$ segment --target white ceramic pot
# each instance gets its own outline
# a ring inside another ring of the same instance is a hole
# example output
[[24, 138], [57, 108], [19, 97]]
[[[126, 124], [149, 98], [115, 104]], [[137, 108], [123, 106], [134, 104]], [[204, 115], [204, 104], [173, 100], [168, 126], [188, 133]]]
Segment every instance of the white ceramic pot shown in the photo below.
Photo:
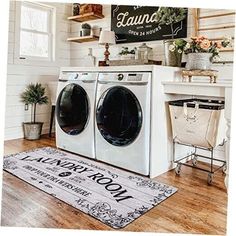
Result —
[[211, 63], [210, 59], [212, 55], [212, 53], [189, 53], [187, 56], [187, 60], [186, 69], [204, 70], [209, 70], [211, 67]]
[[129, 54], [125, 55], [121, 55], [120, 58], [122, 60], [128, 60], [135, 59], [135, 55], [133, 54]]

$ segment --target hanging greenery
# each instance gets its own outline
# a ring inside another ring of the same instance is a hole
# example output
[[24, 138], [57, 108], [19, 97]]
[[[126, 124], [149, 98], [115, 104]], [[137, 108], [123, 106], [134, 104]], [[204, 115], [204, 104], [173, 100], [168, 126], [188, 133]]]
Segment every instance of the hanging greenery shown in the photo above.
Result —
[[185, 19], [187, 11], [187, 9], [185, 8], [181, 8], [163, 7], [159, 7], [156, 13], [156, 20], [158, 25], [170, 25], [171, 29], [172, 40], [174, 37], [174, 26], [173, 28], [174, 23], [177, 23]]

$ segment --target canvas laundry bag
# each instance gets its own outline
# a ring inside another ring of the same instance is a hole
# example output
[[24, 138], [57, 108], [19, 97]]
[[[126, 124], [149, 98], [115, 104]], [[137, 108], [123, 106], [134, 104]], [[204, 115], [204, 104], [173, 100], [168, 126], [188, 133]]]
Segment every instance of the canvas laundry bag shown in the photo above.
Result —
[[214, 100], [192, 99], [185, 99], [183, 100], [169, 101], [169, 107], [171, 119], [172, 131], [174, 141], [185, 144], [188, 144], [200, 147], [209, 148], [213, 148], [217, 146], [223, 142], [226, 137], [226, 122], [224, 116], [224, 101]]

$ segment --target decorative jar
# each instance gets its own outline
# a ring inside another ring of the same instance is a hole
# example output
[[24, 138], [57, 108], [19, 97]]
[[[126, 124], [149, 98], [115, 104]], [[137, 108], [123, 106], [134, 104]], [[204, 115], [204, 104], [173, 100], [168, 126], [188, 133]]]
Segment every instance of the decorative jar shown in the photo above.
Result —
[[138, 59], [144, 61], [144, 62], [148, 62], [149, 55], [152, 49], [152, 48], [147, 46], [146, 43], [143, 43], [142, 45], [138, 47]]

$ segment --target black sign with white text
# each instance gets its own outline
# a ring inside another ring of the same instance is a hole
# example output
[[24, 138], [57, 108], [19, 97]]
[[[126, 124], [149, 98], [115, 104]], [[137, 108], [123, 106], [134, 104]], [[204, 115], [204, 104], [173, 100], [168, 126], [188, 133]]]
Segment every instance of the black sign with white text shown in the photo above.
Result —
[[[115, 31], [116, 37], [116, 43], [121, 43], [138, 42], [159, 40], [168, 39], [172, 38], [172, 34], [170, 25], [159, 25], [155, 18], [156, 16], [156, 12], [159, 7], [130, 6], [118, 5], [112, 5], [111, 10], [111, 30]], [[185, 19], [173, 25], [174, 31], [174, 38], [183, 38], [187, 37], [187, 16]]]

